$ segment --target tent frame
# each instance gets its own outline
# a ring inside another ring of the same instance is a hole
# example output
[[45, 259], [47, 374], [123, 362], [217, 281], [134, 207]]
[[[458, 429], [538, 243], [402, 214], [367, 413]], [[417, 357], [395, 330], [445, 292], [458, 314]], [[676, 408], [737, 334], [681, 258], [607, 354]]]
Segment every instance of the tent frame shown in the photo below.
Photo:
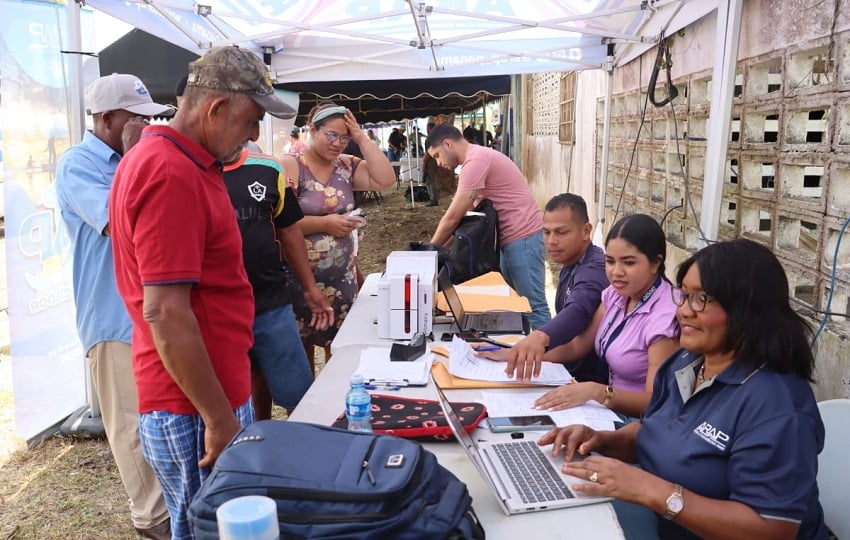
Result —
[[[639, 4], [584, 14], [537, 21], [479, 13], [472, 15], [468, 12], [433, 6], [414, 0], [406, 0], [410, 10], [398, 10], [381, 14], [382, 18], [408, 15], [412, 16], [418, 39], [407, 42], [391, 37], [342, 30], [337, 27], [370, 19], [370, 17], [354, 17], [323, 25], [288, 23], [275, 19], [222, 11], [213, 12], [212, 7], [199, 4], [193, 6], [164, 0], [126, 0], [154, 9], [193, 43], [201, 53], [212, 46], [250, 43], [279, 37], [305, 30], [360, 38], [367, 42], [395, 45], [399, 47], [350, 57], [294, 50], [287, 51], [288, 55], [325, 61], [317, 67], [332, 67], [354, 62], [410, 69], [411, 65], [386, 58], [412, 48], [431, 48], [433, 64], [427, 67], [429, 73], [461, 70], [475, 62], [454, 64], [450, 68], [440, 64], [435, 51], [450, 44], [475, 52], [500, 53], [492, 48], [456, 43], [465, 39], [498, 35], [534, 28], [576, 33], [601, 38], [602, 44], [625, 43], [612, 56], [611, 49], [601, 65], [577, 59], [562, 58], [549, 54], [564, 48], [554, 48], [530, 53], [520, 51], [499, 56], [496, 62], [517, 57], [526, 57], [590, 68], [603, 68], [608, 74], [605, 108], [598, 233], [603, 233], [605, 214], [605, 194], [607, 186], [607, 153], [610, 135], [610, 106], [614, 68], [642, 54], [656, 43], [659, 36], [691, 23], [695, 14], [702, 16], [717, 8], [717, 27], [714, 45], [715, 59], [709, 125], [700, 229], [703, 242], [717, 239], [726, 155], [726, 141], [731, 121], [731, 102], [739, 39], [742, 0], [717, 0], [716, 8], [710, 1], [689, 6], [689, 21], [683, 13], [684, 2], [680, 0], [648, 0]], [[431, 37], [428, 20], [434, 12], [508, 24], [512, 26], [485, 31], [474, 32], [438, 41]], [[192, 12], [205, 18], [223, 39], [214, 42], [196, 39], [191, 32], [172, 16], [169, 10]], [[569, 23], [625, 13], [636, 13], [629, 31], [599, 30]], [[81, 78], [81, 62], [75, 60], [71, 65], [73, 138], [82, 133]], [[279, 26], [280, 30], [236, 37], [227, 36], [225, 17]], [[73, 0], [69, 10], [69, 36], [80, 41], [79, 5], [85, 0]], [[672, 5], [664, 20], [650, 26], [651, 38], [639, 34], [662, 9]], [[310, 67], [272, 71], [274, 76], [285, 76], [317, 68], [315, 64]], [[589, 47], [591, 43], [577, 43], [576, 48]], [[265, 44], [262, 51], [274, 49]]]

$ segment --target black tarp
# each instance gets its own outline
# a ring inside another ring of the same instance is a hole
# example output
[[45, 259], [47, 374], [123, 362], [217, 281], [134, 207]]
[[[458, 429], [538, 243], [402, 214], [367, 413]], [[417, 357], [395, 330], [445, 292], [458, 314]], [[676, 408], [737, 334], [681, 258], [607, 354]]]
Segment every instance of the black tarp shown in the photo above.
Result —
[[275, 85], [279, 88], [299, 92], [300, 98], [299, 113], [296, 123], [304, 126], [307, 113], [324, 98], [353, 110], [360, 122], [376, 123], [469, 111], [479, 107], [496, 96], [508, 95], [510, 91], [510, 76], [499, 76], [397, 80], [330, 82], [304, 82]]
[[176, 104], [174, 91], [177, 83], [187, 72], [188, 64], [197, 58], [197, 55], [141, 30], [134, 29], [101, 51], [98, 55], [101, 75], [106, 75], [114, 73], [127, 73], [135, 75], [143, 81], [155, 102]]
[[[300, 93], [299, 115], [296, 119], [296, 125], [305, 125], [307, 113], [324, 98], [352, 109], [361, 123], [380, 123], [474, 110], [495, 97], [510, 94], [510, 75], [496, 76], [422, 79], [282, 83], [274, 85], [278, 88]], [[156, 102], [175, 104], [174, 89], [180, 78], [185, 75], [188, 63], [196, 59], [197, 55], [141, 30], [134, 29], [99, 53], [100, 74], [127, 73], [136, 75], [144, 82]]]

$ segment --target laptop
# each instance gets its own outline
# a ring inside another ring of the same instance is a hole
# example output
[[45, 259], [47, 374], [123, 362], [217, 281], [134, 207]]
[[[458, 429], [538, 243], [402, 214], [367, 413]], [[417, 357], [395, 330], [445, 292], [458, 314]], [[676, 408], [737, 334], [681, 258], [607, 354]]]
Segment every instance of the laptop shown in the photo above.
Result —
[[521, 313], [513, 311], [490, 311], [482, 313], [466, 313], [463, 308], [462, 303], [447, 271], [443, 268], [438, 275], [439, 288], [443, 292], [453, 316], [461, 332], [479, 331], [494, 334], [525, 334], [526, 330]]
[[506, 440], [497, 442], [475, 441], [465, 429], [442, 390], [434, 381], [440, 404], [451, 430], [473, 463], [496, 496], [504, 512], [509, 515], [571, 507], [606, 502], [612, 498], [575, 492], [570, 488], [570, 484], [587, 483], [584, 479], [566, 475], [561, 472], [563, 457], [553, 458], [548, 450], [538, 446], [535, 440]]

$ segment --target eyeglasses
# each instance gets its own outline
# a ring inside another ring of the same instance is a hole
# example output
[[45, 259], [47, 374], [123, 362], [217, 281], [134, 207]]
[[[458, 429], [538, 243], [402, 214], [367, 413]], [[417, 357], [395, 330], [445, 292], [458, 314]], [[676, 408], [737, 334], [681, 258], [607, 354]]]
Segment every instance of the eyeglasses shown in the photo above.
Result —
[[350, 141], [351, 137], [347, 135], [340, 135], [332, 131], [321, 130], [325, 135], [329, 143], [334, 144], [332, 143], [339, 142], [343, 144], [343, 145], [347, 145]]
[[691, 310], [698, 313], [704, 311], [708, 303], [715, 302], [714, 298], [704, 292], [698, 291], [687, 293], [680, 288], [673, 287], [671, 290], [672, 299], [677, 306], [682, 306], [686, 300]]

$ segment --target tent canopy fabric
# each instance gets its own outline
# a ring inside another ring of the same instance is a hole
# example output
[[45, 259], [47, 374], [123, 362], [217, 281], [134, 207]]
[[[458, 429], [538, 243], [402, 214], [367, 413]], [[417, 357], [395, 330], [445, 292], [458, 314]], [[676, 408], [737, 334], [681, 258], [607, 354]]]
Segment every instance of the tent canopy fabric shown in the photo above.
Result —
[[[489, 100], [510, 94], [510, 75], [497, 76], [396, 80], [297, 83], [275, 84], [276, 88], [297, 93], [300, 97], [299, 113], [296, 122], [297, 126], [306, 124], [306, 116], [315, 105], [324, 100], [331, 100], [352, 110], [361, 122], [377, 123], [398, 121], [441, 114], [459, 113], [479, 107]], [[143, 80], [155, 102], [175, 104], [175, 87], [180, 78], [185, 76], [188, 63], [196, 59], [197, 55], [142, 30], [135, 29], [98, 53], [101, 74], [130, 72]]]
[[607, 45], [614, 45], [613, 65], [621, 64], [652, 46], [662, 34], [674, 32], [717, 8], [717, 0], [463, 0], [373, 0], [204, 0], [203, 4], [190, 0], [86, 0], [86, 4], [198, 54], [216, 45], [238, 44], [265, 56], [277, 81], [289, 82], [443, 78], [599, 69], [610, 66]]

